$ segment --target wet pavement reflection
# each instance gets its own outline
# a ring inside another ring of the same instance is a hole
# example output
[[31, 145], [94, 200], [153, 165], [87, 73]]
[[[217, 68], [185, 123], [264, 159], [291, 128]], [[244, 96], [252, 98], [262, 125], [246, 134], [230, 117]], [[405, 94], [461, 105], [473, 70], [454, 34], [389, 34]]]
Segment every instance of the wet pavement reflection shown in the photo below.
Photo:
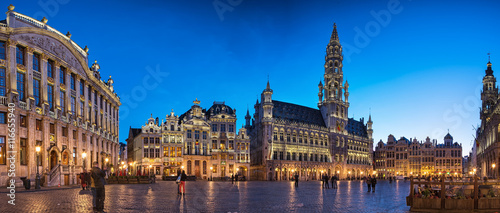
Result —
[[[389, 183], [390, 181], [378, 180], [375, 192], [367, 192], [367, 185], [362, 181], [339, 181], [338, 189], [323, 189], [320, 181], [314, 181], [300, 182], [298, 189], [291, 181], [273, 182], [254, 181], [246, 182], [238, 182], [234, 184], [230, 182], [216, 182], [198, 181], [186, 183], [186, 196], [177, 195], [177, 183], [160, 181], [155, 184], [107, 185], [106, 189], [105, 212], [112, 212], [408, 212], [410, 208], [406, 204], [406, 197], [409, 193], [409, 181], [396, 181]], [[92, 207], [91, 196], [87, 194], [82, 195], [79, 193], [80, 189], [67, 189], [50, 191], [18, 193], [16, 197], [16, 206], [6, 205], [7, 200], [6, 196], [0, 196], [0, 212], [91, 212]]]

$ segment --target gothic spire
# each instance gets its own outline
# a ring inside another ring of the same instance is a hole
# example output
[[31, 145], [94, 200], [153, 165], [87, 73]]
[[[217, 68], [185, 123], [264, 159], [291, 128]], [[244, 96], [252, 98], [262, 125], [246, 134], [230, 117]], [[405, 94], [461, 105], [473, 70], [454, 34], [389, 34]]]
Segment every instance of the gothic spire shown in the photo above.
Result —
[[330, 41], [330, 43], [333, 41], [339, 41], [339, 39], [336, 27], [336, 23], [334, 23], [333, 30]]

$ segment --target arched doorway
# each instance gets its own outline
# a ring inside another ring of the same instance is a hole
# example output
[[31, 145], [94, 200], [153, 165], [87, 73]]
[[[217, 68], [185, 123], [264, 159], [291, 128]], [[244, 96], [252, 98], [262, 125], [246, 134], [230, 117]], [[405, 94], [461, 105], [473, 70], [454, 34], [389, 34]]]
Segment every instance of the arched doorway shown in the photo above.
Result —
[[50, 157], [50, 170], [52, 170], [58, 163], [58, 156], [56, 151], [54, 149], [52, 152], [51, 150]]

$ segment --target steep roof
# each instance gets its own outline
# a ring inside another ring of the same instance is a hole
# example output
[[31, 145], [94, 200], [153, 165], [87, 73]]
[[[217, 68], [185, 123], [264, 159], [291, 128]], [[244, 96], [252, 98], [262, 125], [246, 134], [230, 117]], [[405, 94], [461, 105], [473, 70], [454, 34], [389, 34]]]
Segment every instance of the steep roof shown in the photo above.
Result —
[[355, 135], [363, 137], [367, 137], [367, 128], [363, 123], [363, 122], [352, 119], [354, 118], [349, 118], [347, 124], [346, 128], [349, 134]]
[[309, 124], [315, 125], [323, 127], [327, 127], [326, 126], [321, 113], [320, 110], [307, 107], [289, 103], [273, 100], [273, 117], [293, 122]]
[[130, 133], [132, 133], [132, 138], [134, 138], [142, 132], [142, 129], [140, 128], [130, 128]]

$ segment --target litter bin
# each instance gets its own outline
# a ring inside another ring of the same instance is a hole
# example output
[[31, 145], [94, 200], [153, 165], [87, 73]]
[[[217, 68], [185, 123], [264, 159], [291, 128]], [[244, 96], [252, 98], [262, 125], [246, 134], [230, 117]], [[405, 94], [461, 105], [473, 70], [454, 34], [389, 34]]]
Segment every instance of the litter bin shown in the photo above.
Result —
[[29, 179], [26, 178], [28, 177], [20, 177], [20, 178], [23, 182], [23, 184], [26, 190], [29, 190], [31, 186], [31, 180]]

